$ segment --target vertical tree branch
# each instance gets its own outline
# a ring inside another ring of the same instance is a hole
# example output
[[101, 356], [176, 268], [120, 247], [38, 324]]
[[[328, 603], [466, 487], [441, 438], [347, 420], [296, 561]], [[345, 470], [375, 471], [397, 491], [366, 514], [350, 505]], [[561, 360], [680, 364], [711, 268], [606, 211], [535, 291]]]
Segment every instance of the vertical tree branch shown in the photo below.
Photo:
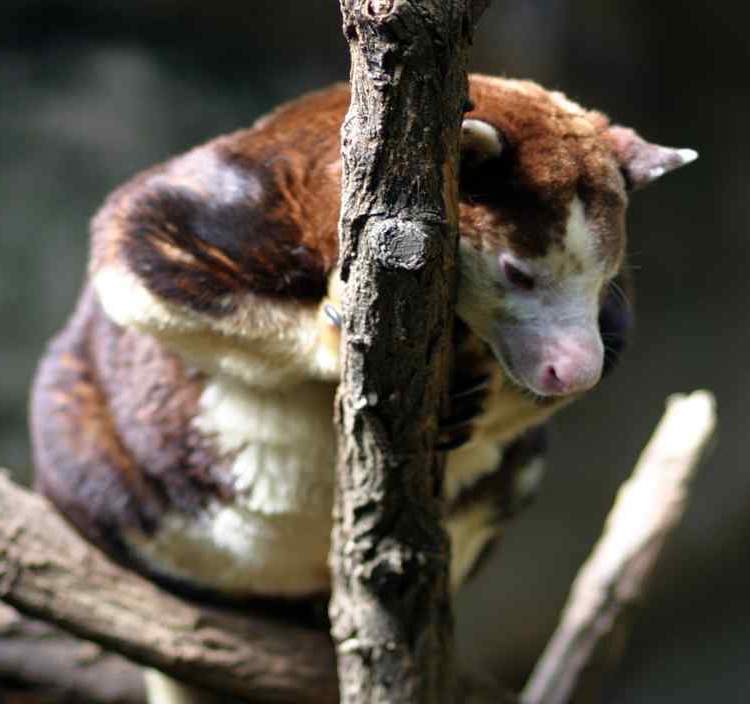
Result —
[[350, 43], [352, 100], [342, 131], [343, 187], [341, 221], [341, 273], [346, 285], [343, 303], [344, 341], [342, 382], [337, 403], [339, 438], [338, 484], [332, 554], [334, 593], [331, 605], [332, 631], [337, 648], [342, 702], [442, 702], [451, 699], [451, 619], [448, 591], [448, 542], [441, 525], [442, 458], [434, 451], [438, 413], [448, 375], [457, 238], [457, 165], [460, 119], [466, 100], [466, 58], [474, 21], [487, 0], [341, 0], [345, 35]]

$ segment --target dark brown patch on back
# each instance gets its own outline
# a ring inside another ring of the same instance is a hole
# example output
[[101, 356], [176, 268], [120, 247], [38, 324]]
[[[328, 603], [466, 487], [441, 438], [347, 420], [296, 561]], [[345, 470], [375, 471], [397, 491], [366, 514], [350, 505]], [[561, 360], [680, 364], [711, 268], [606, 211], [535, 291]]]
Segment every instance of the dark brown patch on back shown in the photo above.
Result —
[[[156, 295], [216, 316], [233, 311], [239, 295], [250, 292], [263, 296], [313, 302], [324, 296], [326, 276], [335, 265], [338, 253], [337, 226], [340, 204], [339, 131], [349, 100], [348, 86], [340, 85], [291, 101], [247, 129], [220, 138], [137, 178], [116, 192], [95, 222], [94, 269], [123, 256]], [[571, 110], [536, 84], [476, 76], [469, 77], [473, 109], [466, 117], [487, 121], [501, 132], [507, 148], [499, 158], [461, 169], [461, 232], [479, 248], [487, 250], [510, 245], [522, 256], [540, 257], [563, 238], [570, 200], [580, 194], [599, 238], [603, 256], [616, 259], [623, 246], [619, 199], [624, 198], [622, 179], [608, 143], [602, 136], [609, 122], [600, 113]]]
[[327, 275], [336, 264], [340, 181], [339, 168], [339, 129], [348, 101], [348, 88], [340, 86], [292, 102], [260, 121], [256, 127], [228, 135], [140, 175], [114, 193], [94, 221], [93, 271], [123, 260], [157, 297], [215, 316], [232, 313], [243, 294], [317, 302], [325, 293]]
[[[126, 229], [123, 250], [132, 269], [154, 294], [169, 301], [185, 305], [197, 311], [217, 315], [227, 314], [235, 310], [230, 295], [247, 293], [304, 300], [319, 300], [326, 291], [326, 266], [321, 256], [302, 243], [300, 230], [286, 218], [280, 196], [271, 184], [265, 184], [259, 202], [248, 198], [225, 203], [181, 189], [158, 188], [138, 199], [123, 224]], [[174, 248], [174, 256], [170, 256], [170, 248]]]

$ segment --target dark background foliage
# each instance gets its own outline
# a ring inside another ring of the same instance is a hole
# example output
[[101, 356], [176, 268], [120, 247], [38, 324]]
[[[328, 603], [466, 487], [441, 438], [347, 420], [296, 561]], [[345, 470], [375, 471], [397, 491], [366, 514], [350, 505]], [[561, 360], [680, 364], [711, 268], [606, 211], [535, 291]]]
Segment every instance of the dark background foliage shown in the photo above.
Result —
[[[616, 491], [672, 392], [707, 386], [717, 393], [722, 424], [718, 447], [702, 471], [688, 516], [664, 556], [662, 568], [638, 620], [626, 658], [612, 686], [609, 702], [745, 702], [750, 638], [750, 572], [745, 560], [750, 532], [750, 482], [741, 450], [748, 424], [743, 404], [750, 398], [750, 377], [746, 371], [749, 207], [744, 166], [750, 161], [747, 25], [749, 11], [739, 3], [590, 0], [497, 0], [481, 21], [472, 62], [473, 70], [533, 78], [634, 127], [656, 142], [698, 148], [701, 160], [632, 199], [630, 261], [637, 283], [638, 336], [624, 366], [584, 402], [564, 412], [556, 421], [550, 470], [540, 501], [511, 527], [498, 560], [463, 596], [459, 627], [464, 660], [477, 669], [488, 667], [515, 683], [521, 681], [552, 627], [573, 574], [595, 539]], [[37, 356], [71, 309], [85, 269], [88, 220], [107, 192], [134, 172], [216, 134], [242, 126], [282, 100], [347, 76], [348, 54], [341, 36], [337, 2], [327, 1], [146, 0], [84, 2], [39, 0], [5, 0], [0, 11], [0, 222], [0, 461], [26, 479], [30, 460], [25, 424], [27, 390]]]

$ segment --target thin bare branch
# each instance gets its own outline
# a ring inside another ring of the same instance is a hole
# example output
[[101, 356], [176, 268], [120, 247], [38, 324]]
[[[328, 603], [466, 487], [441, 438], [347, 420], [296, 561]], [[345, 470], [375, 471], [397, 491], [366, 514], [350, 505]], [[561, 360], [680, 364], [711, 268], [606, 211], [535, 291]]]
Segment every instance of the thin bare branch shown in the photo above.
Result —
[[714, 397], [707, 391], [697, 391], [688, 396], [676, 395], [668, 400], [666, 411], [640, 458], [632, 475], [622, 486], [606, 523], [603, 534], [576, 578], [558, 626], [521, 695], [521, 704], [566, 704], [582, 684], [581, 674], [590, 664], [595, 651], [602, 649], [614, 634], [622, 635], [622, 621], [630, 606], [642, 596], [666, 540], [681, 518], [686, 508], [691, 484], [702, 456], [712, 437], [716, 423]]
[[45, 701], [54, 701], [59, 703], [94, 702], [98, 704], [145, 704], [145, 693], [141, 668], [118, 656], [104, 651], [95, 644], [77, 639], [47, 624], [25, 618], [9, 607], [0, 604], [0, 690], [6, 687], [40, 695]]

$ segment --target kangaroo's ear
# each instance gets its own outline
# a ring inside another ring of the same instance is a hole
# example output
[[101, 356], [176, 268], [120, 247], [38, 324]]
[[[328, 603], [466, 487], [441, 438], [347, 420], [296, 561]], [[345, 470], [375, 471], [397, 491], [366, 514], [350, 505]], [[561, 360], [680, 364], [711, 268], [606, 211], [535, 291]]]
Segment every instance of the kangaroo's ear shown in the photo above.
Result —
[[504, 139], [497, 128], [483, 120], [467, 118], [463, 120], [461, 134], [461, 160], [462, 166], [477, 166], [491, 159], [499, 157], [505, 149]]
[[673, 170], [690, 163], [698, 158], [698, 154], [694, 149], [665, 147], [647, 142], [643, 139], [632, 129], [616, 125], [606, 129], [605, 136], [610, 144], [625, 177], [628, 190], [638, 190], [667, 173]]

